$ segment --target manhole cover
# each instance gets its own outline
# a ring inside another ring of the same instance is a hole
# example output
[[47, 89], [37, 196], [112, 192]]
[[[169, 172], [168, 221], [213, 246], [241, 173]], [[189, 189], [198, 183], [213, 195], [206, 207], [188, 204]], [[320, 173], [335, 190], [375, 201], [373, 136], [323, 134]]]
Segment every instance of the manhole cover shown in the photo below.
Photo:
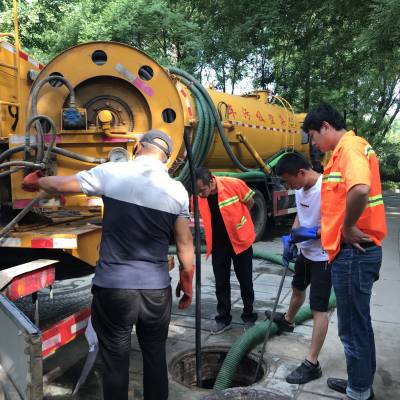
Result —
[[[201, 388], [206, 389], [212, 389], [223, 362], [230, 348], [226, 346], [207, 346], [202, 348], [201, 359], [202, 367], [201, 376], [202, 380], [201, 384]], [[190, 388], [198, 388], [196, 374], [196, 363], [195, 350], [189, 350], [175, 356], [169, 363], [169, 371], [172, 377], [175, 381], [184, 385]], [[257, 355], [250, 353], [242, 361], [237, 368], [233, 378], [231, 387], [240, 387], [249, 386], [261, 380], [267, 374], [267, 365], [263, 362], [259, 370], [256, 381], [254, 381], [254, 376], [256, 371], [258, 360]]]
[[245, 388], [233, 388], [214, 393], [203, 398], [202, 400], [257, 400], [289, 400], [290, 397], [283, 395], [277, 394], [266, 390]]

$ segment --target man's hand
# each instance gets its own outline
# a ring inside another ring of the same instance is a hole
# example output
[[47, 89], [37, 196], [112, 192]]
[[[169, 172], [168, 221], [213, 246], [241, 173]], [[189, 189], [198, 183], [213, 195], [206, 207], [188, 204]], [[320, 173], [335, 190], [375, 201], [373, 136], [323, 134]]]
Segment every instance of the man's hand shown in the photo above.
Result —
[[45, 176], [43, 172], [41, 170], [37, 170], [33, 172], [32, 172], [25, 176], [22, 182], [21, 187], [23, 190], [30, 192], [34, 192], [39, 191], [40, 187], [39, 186], [39, 180], [40, 178]]
[[282, 239], [283, 249], [283, 255], [282, 257], [284, 266], [287, 267], [289, 264], [289, 262], [295, 261], [296, 257], [297, 257], [298, 251], [296, 246], [291, 240], [291, 239], [290, 235], [285, 235], [280, 239]]
[[354, 247], [363, 252], [365, 252], [365, 250], [360, 244], [360, 243], [367, 242], [373, 242], [372, 241], [371, 237], [366, 234], [359, 229], [355, 226], [347, 227], [348, 226], [343, 226], [342, 231], [342, 242], [345, 243], [349, 243], [353, 245]]
[[180, 278], [176, 288], [176, 297], [180, 297], [183, 291], [183, 295], [179, 302], [178, 309], [185, 309], [191, 304], [192, 300], [193, 291], [192, 286], [192, 282], [195, 269], [194, 265], [191, 266], [193, 267], [189, 270], [184, 269], [180, 266], [179, 270]]
[[290, 232], [291, 242], [296, 243], [312, 239], [316, 239], [318, 238], [318, 234], [319, 226], [309, 227], [305, 227], [299, 226], [299, 227], [292, 229], [291, 234]]

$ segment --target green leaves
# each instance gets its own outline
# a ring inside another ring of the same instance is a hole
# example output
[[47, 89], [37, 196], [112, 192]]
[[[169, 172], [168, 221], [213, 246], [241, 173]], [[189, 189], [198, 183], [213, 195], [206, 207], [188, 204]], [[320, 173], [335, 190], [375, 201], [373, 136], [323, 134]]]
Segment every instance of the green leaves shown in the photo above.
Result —
[[[325, 0], [244, 0], [233, 2], [229, 0], [103, 0], [22, 0], [20, 4], [20, 31], [22, 44], [41, 61], [46, 62], [66, 48], [89, 40], [114, 40], [130, 44], [148, 53], [164, 65], [174, 65], [200, 77], [205, 84], [210, 83], [221, 90], [235, 92], [240, 85], [243, 90], [270, 89], [286, 98], [301, 113], [323, 101], [334, 103], [346, 116], [349, 128], [355, 127], [375, 145], [382, 144], [400, 110], [400, 27], [400, 2], [396, 0]], [[0, 0], [0, 31], [12, 30], [12, 0]]]

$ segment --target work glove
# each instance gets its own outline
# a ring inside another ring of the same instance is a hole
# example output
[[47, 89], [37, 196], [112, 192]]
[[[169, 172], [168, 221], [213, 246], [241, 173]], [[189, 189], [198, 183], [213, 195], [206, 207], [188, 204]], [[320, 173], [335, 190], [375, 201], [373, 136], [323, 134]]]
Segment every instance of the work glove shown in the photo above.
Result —
[[291, 240], [291, 236], [289, 235], [285, 235], [280, 239], [282, 239], [283, 249], [283, 253], [282, 257], [283, 261], [283, 265], [288, 268], [289, 263], [295, 261], [296, 258], [298, 254], [298, 251], [296, 246]]
[[180, 266], [179, 271], [180, 278], [176, 288], [176, 297], [180, 297], [183, 291], [183, 295], [180, 300], [178, 306], [179, 309], [185, 309], [191, 304], [193, 295], [192, 282], [195, 269], [195, 265], [192, 265], [192, 268], [188, 271], [184, 269]]
[[318, 231], [320, 228], [319, 226], [309, 227], [310, 228], [300, 226], [300, 227], [292, 229], [292, 230], [290, 234], [291, 242], [293, 243], [297, 243], [312, 239], [317, 239], [318, 237]]
[[39, 191], [39, 184], [38, 182], [40, 178], [45, 176], [43, 172], [41, 170], [37, 170], [33, 172], [32, 172], [25, 176], [22, 182], [21, 187], [22, 189], [26, 191], [31, 192]]

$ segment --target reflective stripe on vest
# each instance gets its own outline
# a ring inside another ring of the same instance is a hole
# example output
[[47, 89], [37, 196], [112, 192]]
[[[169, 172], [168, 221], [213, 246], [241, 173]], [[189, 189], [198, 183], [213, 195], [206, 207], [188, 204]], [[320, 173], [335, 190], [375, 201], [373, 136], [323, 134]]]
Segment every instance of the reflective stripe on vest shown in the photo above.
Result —
[[383, 204], [383, 201], [382, 194], [380, 194], [373, 196], [369, 197], [367, 207], [372, 207]]
[[220, 209], [226, 206], [230, 205], [239, 201], [239, 195], [238, 197], [237, 195], [222, 201], [218, 203]]
[[332, 172], [328, 174], [323, 176], [323, 182], [344, 182], [344, 180], [341, 173], [339, 172]]
[[256, 194], [255, 193], [254, 191], [250, 189], [249, 191], [244, 198], [243, 201], [245, 203]]
[[239, 229], [245, 224], [247, 220], [245, 216], [242, 216], [241, 220], [236, 226], [237, 229]]

